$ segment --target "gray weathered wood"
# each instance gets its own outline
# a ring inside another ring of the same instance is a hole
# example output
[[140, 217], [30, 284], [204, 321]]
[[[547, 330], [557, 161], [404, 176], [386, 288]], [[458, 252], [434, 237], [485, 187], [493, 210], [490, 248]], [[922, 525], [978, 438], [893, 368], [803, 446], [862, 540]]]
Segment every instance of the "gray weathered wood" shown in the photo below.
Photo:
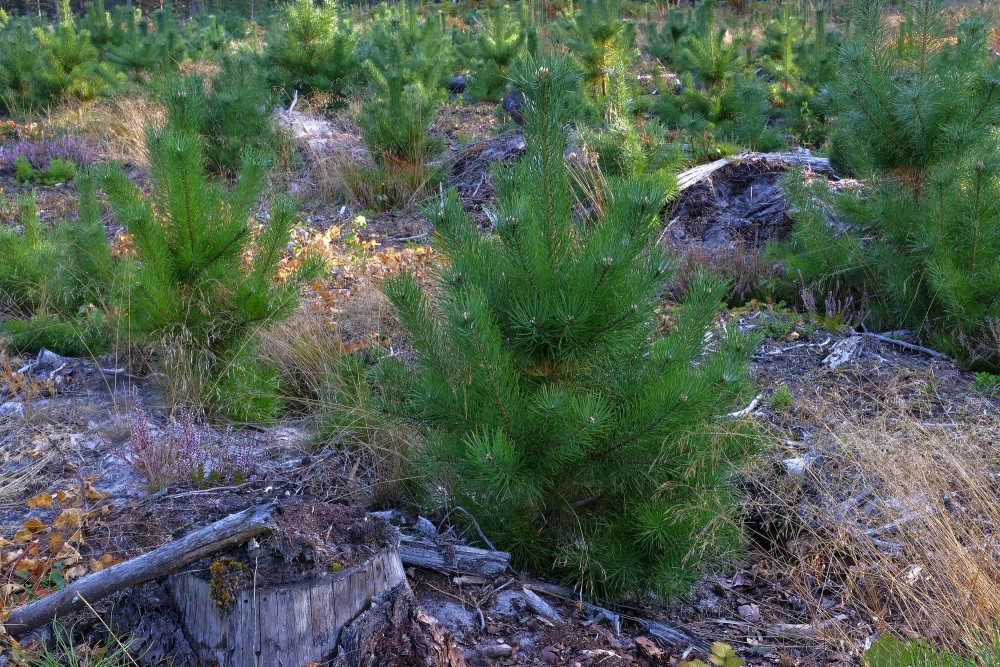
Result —
[[691, 187], [704, 180], [714, 173], [728, 165], [749, 160], [777, 160], [789, 166], [801, 167], [811, 171], [828, 175], [833, 175], [834, 173], [827, 158], [817, 157], [802, 153], [759, 153], [747, 152], [730, 157], [721, 159], [705, 164], [697, 166], [678, 174], [678, 188], [682, 191]]
[[367, 609], [375, 595], [405, 584], [405, 574], [396, 549], [389, 546], [356, 567], [294, 584], [257, 588], [251, 585], [236, 592], [235, 608], [223, 613], [211, 598], [209, 582], [191, 573], [176, 574], [171, 579], [173, 597], [201, 664], [223, 667], [256, 667], [260, 665], [282, 665], [286, 667], [301, 667], [323, 661], [335, 652], [343, 630], [360, 614]]
[[232, 515], [136, 558], [84, 577], [57, 592], [12, 612], [5, 624], [6, 631], [16, 638], [49, 622], [57, 616], [62, 616], [82, 609], [86, 603], [93, 603], [114, 592], [165, 576], [216, 551], [240, 544], [273, 528], [273, 513], [276, 505], [272, 503]]
[[403, 534], [398, 551], [403, 564], [449, 573], [470, 574], [488, 577], [498, 576], [507, 570], [511, 556], [508, 552], [486, 550], [474, 547], [434, 540], [429, 538]]

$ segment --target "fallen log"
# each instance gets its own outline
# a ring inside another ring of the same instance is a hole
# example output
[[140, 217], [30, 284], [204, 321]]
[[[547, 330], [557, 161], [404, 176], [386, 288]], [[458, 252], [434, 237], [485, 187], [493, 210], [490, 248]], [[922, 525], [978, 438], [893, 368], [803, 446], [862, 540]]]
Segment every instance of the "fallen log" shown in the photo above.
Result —
[[4, 625], [7, 633], [16, 638], [44, 625], [53, 619], [83, 609], [86, 603], [92, 604], [110, 594], [145, 582], [164, 577], [206, 556], [226, 548], [238, 545], [274, 528], [273, 515], [277, 505], [273, 503], [232, 515], [136, 558], [83, 577], [59, 591], [12, 612]]
[[734, 156], [720, 159], [709, 163], [697, 166], [678, 174], [678, 187], [681, 192], [697, 184], [728, 165], [750, 160], [775, 160], [783, 163], [791, 167], [801, 167], [809, 171], [820, 173], [830, 176], [835, 176], [827, 158], [817, 157], [804, 153], [763, 153], [745, 152]]
[[477, 575], [485, 577], [495, 577], [505, 572], [509, 566], [510, 554], [502, 551], [487, 550], [460, 544], [455, 544], [424, 537], [403, 534], [399, 547], [399, 555], [404, 565], [429, 569], [450, 574], [460, 574]]

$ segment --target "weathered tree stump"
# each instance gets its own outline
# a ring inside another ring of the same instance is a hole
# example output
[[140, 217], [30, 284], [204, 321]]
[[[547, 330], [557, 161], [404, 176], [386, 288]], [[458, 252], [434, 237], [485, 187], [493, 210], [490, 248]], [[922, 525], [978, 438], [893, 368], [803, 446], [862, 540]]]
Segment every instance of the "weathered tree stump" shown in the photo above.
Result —
[[252, 667], [268, 666], [301, 667], [335, 657], [343, 629], [370, 606], [373, 596], [407, 584], [397, 549], [398, 533], [383, 520], [367, 516], [363, 509], [303, 502], [284, 503], [275, 517], [275, 534], [247, 547], [229, 551], [198, 569], [171, 577], [172, 595], [201, 666]]

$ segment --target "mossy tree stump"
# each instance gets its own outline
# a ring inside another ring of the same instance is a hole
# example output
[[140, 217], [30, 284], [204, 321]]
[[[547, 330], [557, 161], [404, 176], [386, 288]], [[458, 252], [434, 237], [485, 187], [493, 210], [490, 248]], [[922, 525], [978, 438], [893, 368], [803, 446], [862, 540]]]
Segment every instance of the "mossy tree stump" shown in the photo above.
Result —
[[397, 550], [398, 533], [381, 519], [370, 517], [362, 509], [302, 501], [284, 502], [274, 518], [276, 527], [272, 535], [202, 562], [206, 566], [171, 577], [172, 596], [201, 664], [225, 667], [302, 667], [334, 657], [344, 628], [370, 607], [373, 596], [407, 584]]

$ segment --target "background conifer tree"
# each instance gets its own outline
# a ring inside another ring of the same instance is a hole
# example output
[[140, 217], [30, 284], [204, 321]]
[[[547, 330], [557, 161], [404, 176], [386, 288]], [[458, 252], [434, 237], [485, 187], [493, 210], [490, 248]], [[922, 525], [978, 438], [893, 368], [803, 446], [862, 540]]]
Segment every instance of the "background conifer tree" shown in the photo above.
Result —
[[838, 118], [832, 135], [832, 158], [840, 168], [861, 175], [873, 184], [869, 190], [838, 199], [837, 213], [854, 226], [852, 239], [831, 239], [826, 217], [817, 204], [802, 207], [791, 238], [776, 250], [798, 287], [825, 293], [833, 288], [867, 303], [871, 327], [913, 328], [946, 353], [993, 370], [1000, 368], [1000, 178], [1000, 162], [997, 158], [997, 129], [1000, 119], [1000, 62], [991, 55], [991, 28], [987, 15], [975, 12], [949, 31], [945, 4], [932, 0], [919, 0], [904, 7], [902, 24], [894, 35], [882, 20], [881, 2], [857, 2], [853, 34], [841, 51], [839, 68], [843, 75], [830, 85], [829, 104]]
[[529, 60], [514, 71], [512, 83], [525, 93], [527, 155], [513, 166], [495, 170], [498, 195], [491, 236], [481, 235], [454, 193], [430, 210], [446, 260], [433, 293], [424, 293], [411, 276], [390, 281], [386, 289], [417, 351], [412, 369], [385, 362], [383, 392], [389, 408], [425, 428], [427, 445], [420, 459], [429, 478], [430, 500], [461, 505], [474, 514], [496, 546], [511, 550], [519, 566], [552, 571], [587, 594], [620, 596], [651, 591], [665, 596], [680, 593], [699, 574], [697, 562], [717, 556], [731, 541], [730, 465], [742, 449], [738, 440], [722, 435], [714, 422], [746, 384], [750, 339], [712, 327], [725, 286], [704, 276], [696, 280], [686, 301], [675, 312], [670, 335], [660, 335], [656, 310], [673, 265], [653, 242], [660, 210], [672, 192], [661, 177], [617, 180], [610, 185], [605, 217], [581, 222], [572, 213], [573, 198], [563, 156], [578, 78], [564, 59], [539, 64]]
[[172, 400], [200, 410], [209, 410], [243, 421], [272, 420], [279, 408], [277, 374], [258, 360], [253, 336], [260, 330], [290, 315], [298, 304], [298, 288], [321, 268], [317, 262], [308, 262], [282, 282], [276, 280], [277, 269], [295, 217], [294, 209], [284, 200], [274, 203], [267, 225], [257, 234], [249, 216], [262, 188], [271, 158], [265, 154], [247, 150], [231, 191], [206, 177], [203, 140], [190, 128], [199, 126], [198, 119], [189, 119], [201, 110], [182, 87], [173, 106], [171, 120], [162, 130], [147, 132], [154, 192], [147, 198], [116, 165], [99, 173], [116, 217], [133, 237], [138, 260], [133, 268], [133, 282], [127, 302], [126, 334], [129, 340], [145, 344], [154, 354], [162, 382]]
[[335, 3], [327, 2], [317, 5], [310, 0], [296, 0], [284, 6], [278, 16], [275, 32], [263, 54], [264, 61], [270, 69], [272, 84], [283, 91], [286, 98], [291, 99], [295, 90], [304, 95], [318, 92], [330, 93], [339, 99], [356, 80], [361, 62], [356, 52], [358, 41], [351, 25], [342, 15]]
[[476, 99], [497, 101], [503, 97], [507, 86], [506, 75], [511, 64], [524, 53], [527, 40], [527, 30], [530, 26], [525, 13], [522, 9], [520, 21], [508, 6], [502, 5], [484, 16], [480, 29], [472, 39], [472, 48], [474, 64], [474, 74], [469, 94]]

